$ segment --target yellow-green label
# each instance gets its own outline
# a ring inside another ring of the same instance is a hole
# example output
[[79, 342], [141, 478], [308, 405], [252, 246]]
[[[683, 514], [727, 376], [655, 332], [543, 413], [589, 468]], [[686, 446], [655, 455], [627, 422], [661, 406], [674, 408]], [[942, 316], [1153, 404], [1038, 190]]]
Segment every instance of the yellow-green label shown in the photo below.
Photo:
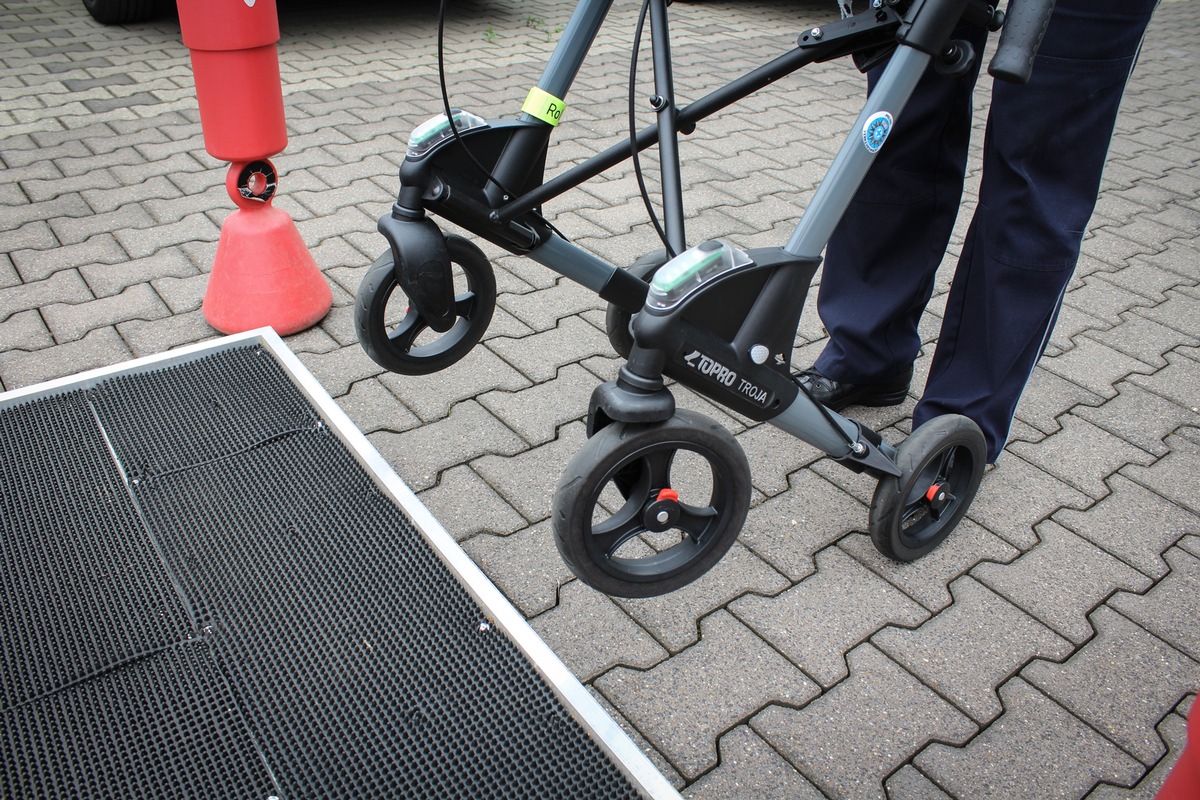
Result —
[[533, 87], [530, 91], [522, 107], [522, 111], [553, 126], [557, 126], [566, 107], [565, 102], [539, 88]]

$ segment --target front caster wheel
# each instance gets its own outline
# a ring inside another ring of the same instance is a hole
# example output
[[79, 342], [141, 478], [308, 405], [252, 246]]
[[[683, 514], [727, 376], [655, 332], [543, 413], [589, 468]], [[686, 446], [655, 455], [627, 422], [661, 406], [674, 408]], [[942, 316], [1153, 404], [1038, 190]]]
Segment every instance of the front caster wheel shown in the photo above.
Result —
[[611, 423], [589, 439], [569, 464], [555, 491], [552, 517], [556, 544], [566, 564], [581, 581], [606, 594], [625, 597], [648, 597], [668, 593], [689, 584], [711, 569], [732, 545], [745, 521], [751, 496], [750, 469], [742, 449], [724, 428], [699, 414], [681, 409], [667, 422], [650, 425]]
[[979, 486], [985, 466], [986, 444], [982, 432], [972, 420], [959, 415], [944, 415], [921, 425], [898, 447], [897, 464], [902, 471], [899, 477], [886, 476], [877, 484], [870, 510], [870, 535], [875, 546], [884, 556], [901, 561], [912, 561], [928, 553], [944, 540], [964, 515]]
[[385, 253], [371, 266], [359, 287], [355, 308], [356, 327], [361, 346], [376, 363], [390, 371], [406, 375], [425, 375], [439, 371], [459, 361], [478, 343], [486, 331], [494, 312], [496, 297], [495, 277], [488, 259], [475, 245], [457, 235], [446, 235], [446, 245], [454, 273], [456, 322], [448, 331], [440, 335], [434, 332], [408, 302], [398, 283], [390, 251]]

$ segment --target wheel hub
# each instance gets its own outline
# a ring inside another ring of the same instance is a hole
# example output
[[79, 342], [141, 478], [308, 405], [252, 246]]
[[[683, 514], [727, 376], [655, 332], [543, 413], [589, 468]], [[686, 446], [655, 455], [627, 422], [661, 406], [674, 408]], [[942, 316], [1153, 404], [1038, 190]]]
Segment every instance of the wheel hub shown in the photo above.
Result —
[[654, 532], [661, 532], [672, 528], [680, 517], [679, 495], [675, 490], [667, 488], [659, 491], [646, 505], [643, 511], [643, 524], [647, 530]]
[[925, 494], [924, 498], [928, 505], [931, 516], [936, 520], [944, 510], [952, 504], [955, 498], [949, 491], [946, 483], [942, 482], [932, 484]]

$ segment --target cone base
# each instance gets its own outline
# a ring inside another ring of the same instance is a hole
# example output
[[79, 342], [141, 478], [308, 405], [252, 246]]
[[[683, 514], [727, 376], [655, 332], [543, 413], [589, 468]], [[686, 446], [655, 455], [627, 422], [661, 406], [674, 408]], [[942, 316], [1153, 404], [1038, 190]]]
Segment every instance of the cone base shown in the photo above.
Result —
[[257, 208], [237, 210], [225, 220], [202, 306], [204, 317], [212, 327], [225, 334], [239, 333], [269, 325], [281, 336], [299, 332], [313, 326], [327, 314], [332, 304], [332, 292], [300, 236], [294, 222], [286, 212], [264, 204]]

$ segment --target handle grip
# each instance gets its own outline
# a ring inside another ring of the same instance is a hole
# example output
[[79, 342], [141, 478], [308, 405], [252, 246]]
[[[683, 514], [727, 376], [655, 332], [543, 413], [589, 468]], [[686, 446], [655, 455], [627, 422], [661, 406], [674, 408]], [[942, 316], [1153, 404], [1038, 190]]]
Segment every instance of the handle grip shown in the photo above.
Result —
[[997, 50], [989, 65], [988, 72], [995, 78], [1013, 83], [1024, 84], [1028, 82], [1032, 71], [1033, 61], [1048, 26], [1054, 5], [1054, 0], [1009, 0]]

